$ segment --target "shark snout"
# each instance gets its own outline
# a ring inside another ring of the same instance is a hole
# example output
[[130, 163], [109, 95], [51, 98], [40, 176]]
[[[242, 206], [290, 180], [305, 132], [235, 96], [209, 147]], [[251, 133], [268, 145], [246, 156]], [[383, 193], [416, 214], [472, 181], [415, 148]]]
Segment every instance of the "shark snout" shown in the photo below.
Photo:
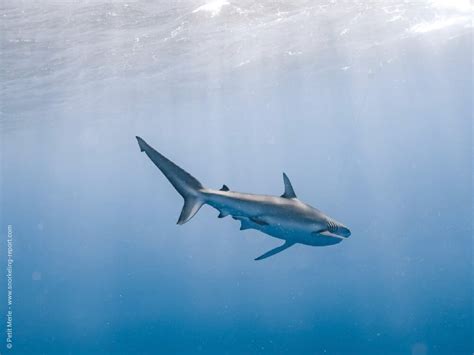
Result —
[[347, 227], [343, 226], [338, 226], [337, 229], [336, 234], [337, 234], [343, 237], [348, 238], [351, 234], [351, 232]]
[[328, 231], [332, 233], [342, 237], [347, 238], [351, 235], [351, 231], [348, 228], [341, 224], [331, 220], [327, 223], [327, 227]]

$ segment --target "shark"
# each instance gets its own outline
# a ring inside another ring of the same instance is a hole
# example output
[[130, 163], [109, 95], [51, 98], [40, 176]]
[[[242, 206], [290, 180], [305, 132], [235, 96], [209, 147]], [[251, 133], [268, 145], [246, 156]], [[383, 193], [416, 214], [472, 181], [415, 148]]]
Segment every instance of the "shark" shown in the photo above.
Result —
[[225, 184], [219, 190], [206, 188], [194, 177], [161, 154], [148, 144], [140, 137], [136, 136], [141, 153], [145, 152], [148, 157], [164, 175], [183, 198], [185, 202], [177, 223], [181, 225], [187, 222], [206, 204], [219, 211], [219, 218], [230, 216], [241, 223], [240, 230], [254, 229], [284, 241], [281, 245], [264, 253], [254, 260], [262, 260], [281, 252], [297, 244], [312, 246], [328, 246], [340, 243], [351, 235], [349, 228], [315, 208], [298, 199], [288, 176], [283, 172], [284, 191], [281, 196], [275, 196], [245, 193], [233, 191]]

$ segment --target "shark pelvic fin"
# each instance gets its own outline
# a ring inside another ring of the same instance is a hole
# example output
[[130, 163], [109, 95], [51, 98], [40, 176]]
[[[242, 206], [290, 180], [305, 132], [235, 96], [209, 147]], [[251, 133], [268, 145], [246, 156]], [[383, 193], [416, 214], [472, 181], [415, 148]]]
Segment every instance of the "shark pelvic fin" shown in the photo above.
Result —
[[270, 250], [253, 260], [261, 260], [267, 258], [285, 250], [295, 244], [294, 242], [285, 241], [285, 243], [280, 246]]
[[221, 191], [229, 191], [230, 190], [228, 186], [224, 184], [220, 190]]
[[250, 221], [246, 219], [240, 219], [241, 225], [240, 230], [245, 230], [254, 228], [254, 227]]
[[283, 177], [285, 190], [281, 197], [290, 199], [294, 198], [298, 198], [297, 197], [294, 191], [291, 183], [289, 179], [285, 173], [283, 173]]
[[190, 196], [186, 198], [185, 199], [184, 205], [179, 218], [177, 224], [181, 225], [185, 223], [191, 219], [199, 210], [203, 204], [203, 202], [199, 199], [195, 197], [191, 196]]

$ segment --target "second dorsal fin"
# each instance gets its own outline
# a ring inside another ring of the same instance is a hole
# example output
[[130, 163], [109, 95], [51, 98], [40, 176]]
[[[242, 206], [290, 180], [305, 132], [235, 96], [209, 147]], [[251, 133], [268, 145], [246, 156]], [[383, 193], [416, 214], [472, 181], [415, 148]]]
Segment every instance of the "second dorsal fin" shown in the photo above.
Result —
[[283, 173], [283, 177], [285, 190], [281, 197], [285, 198], [289, 198], [289, 199], [293, 198], [297, 198], [297, 197], [294, 191], [291, 183], [289, 179], [285, 173]]
[[227, 185], [224, 184], [220, 190], [221, 191], [229, 191], [230, 190]]

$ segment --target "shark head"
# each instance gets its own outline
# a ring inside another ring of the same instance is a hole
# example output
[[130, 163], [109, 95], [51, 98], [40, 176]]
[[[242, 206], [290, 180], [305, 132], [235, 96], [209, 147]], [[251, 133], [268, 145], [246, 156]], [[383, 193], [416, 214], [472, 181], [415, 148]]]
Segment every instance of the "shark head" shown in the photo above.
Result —
[[311, 243], [317, 243], [315, 245], [331, 245], [339, 243], [343, 240], [347, 238], [351, 235], [351, 231], [345, 226], [329, 217], [325, 216], [323, 218], [319, 218], [314, 221], [317, 223], [311, 224], [312, 231], [310, 232], [311, 238], [310, 237]]

